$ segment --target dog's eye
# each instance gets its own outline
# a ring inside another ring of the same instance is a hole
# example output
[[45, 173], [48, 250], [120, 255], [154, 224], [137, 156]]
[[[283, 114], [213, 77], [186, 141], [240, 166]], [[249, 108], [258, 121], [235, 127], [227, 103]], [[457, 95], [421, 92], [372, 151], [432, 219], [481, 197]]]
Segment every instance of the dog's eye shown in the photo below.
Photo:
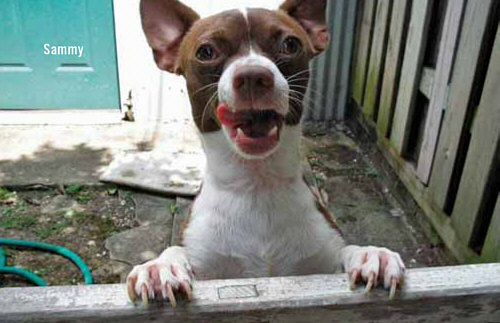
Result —
[[284, 39], [281, 45], [280, 52], [287, 55], [291, 55], [296, 54], [301, 50], [302, 46], [302, 45], [300, 41], [297, 37], [289, 36]]
[[215, 50], [211, 45], [205, 44], [199, 47], [196, 53], [196, 58], [201, 61], [209, 61], [215, 59], [216, 55]]

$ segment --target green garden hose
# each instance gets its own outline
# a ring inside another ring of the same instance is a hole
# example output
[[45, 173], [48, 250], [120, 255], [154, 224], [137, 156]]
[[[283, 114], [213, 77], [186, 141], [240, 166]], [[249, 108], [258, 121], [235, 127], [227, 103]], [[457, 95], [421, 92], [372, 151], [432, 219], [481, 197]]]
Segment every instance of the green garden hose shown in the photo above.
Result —
[[80, 257], [69, 249], [59, 246], [51, 244], [39, 242], [0, 238], [0, 274], [5, 273], [19, 275], [29, 280], [35, 284], [41, 286], [46, 286], [47, 284], [42, 278], [24, 269], [15, 267], [6, 266], [6, 260], [5, 255], [1, 247], [2, 245], [14, 247], [31, 248], [49, 252], [57, 254], [69, 259], [79, 268], [83, 275], [85, 284], [93, 284], [93, 279], [90, 270]]

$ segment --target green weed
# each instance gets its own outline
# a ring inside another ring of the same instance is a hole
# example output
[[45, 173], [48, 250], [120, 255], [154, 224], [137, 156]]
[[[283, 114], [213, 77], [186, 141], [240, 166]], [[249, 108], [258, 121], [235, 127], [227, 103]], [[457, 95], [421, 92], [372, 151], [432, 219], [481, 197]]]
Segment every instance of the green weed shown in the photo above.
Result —
[[79, 193], [83, 190], [83, 186], [81, 185], [68, 185], [65, 189], [66, 193], [73, 196]]

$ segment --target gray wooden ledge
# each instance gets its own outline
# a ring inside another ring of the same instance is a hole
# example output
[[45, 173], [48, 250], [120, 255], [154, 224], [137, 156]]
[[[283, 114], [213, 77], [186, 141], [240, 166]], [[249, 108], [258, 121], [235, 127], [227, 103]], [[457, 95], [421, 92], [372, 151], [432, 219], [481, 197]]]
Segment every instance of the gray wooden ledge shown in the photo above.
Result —
[[353, 292], [349, 290], [346, 274], [248, 279], [201, 281], [195, 283], [195, 300], [190, 303], [180, 301], [177, 308], [170, 308], [167, 304], [155, 303], [144, 309], [141, 305], [135, 306], [128, 301], [124, 285], [62, 286], [58, 287], [12, 288], [0, 288], [0, 322], [74, 321], [125, 322], [246, 322], [392, 322], [500, 322], [500, 264], [490, 264], [414, 269], [408, 270], [405, 285], [393, 301], [388, 301], [388, 292], [380, 288], [368, 295], [364, 295], [361, 287]]

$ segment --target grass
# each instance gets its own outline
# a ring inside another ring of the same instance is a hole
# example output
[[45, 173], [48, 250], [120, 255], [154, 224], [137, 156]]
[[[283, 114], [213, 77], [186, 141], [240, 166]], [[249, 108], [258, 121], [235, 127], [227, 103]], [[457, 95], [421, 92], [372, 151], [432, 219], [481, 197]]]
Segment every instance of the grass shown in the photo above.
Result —
[[107, 189], [107, 194], [110, 195], [116, 195], [118, 192], [118, 187], [114, 184], [110, 184], [108, 188]]
[[33, 215], [20, 215], [17, 213], [12, 211], [12, 209], [4, 209], [0, 218], [0, 227], [6, 229], [10, 229], [25, 230], [31, 227], [37, 223], [37, 218]]
[[171, 214], [177, 213], [179, 210], [179, 206], [174, 202], [167, 202], [169, 210]]
[[60, 221], [43, 226], [37, 229], [35, 233], [36, 237], [40, 239], [44, 239], [49, 237], [60, 233], [62, 229], [70, 225], [71, 221], [67, 219], [62, 219]]
[[[48, 215], [38, 214], [39, 210], [36, 207], [35, 210], [22, 198], [15, 193], [0, 187], [0, 228], [5, 229], [11, 229], [33, 234], [39, 240], [51, 239], [53, 238], [57, 239], [64, 233], [64, 229], [68, 227], [87, 228], [95, 238], [100, 238], [107, 237], [118, 230], [117, 226], [113, 220], [105, 217], [101, 214], [98, 215], [88, 211], [75, 209], [64, 210], [57, 213]], [[80, 204], [87, 203], [91, 203], [96, 198], [104, 194], [110, 196], [116, 196], [119, 188], [115, 185], [111, 185], [101, 192], [96, 191], [81, 185], [69, 185], [65, 187], [65, 193]], [[174, 212], [177, 212], [177, 208], [174, 203], [165, 206]], [[125, 196], [130, 196], [131, 192], [125, 191]]]
[[4, 188], [0, 187], [0, 205], [3, 204], [15, 204], [18, 200], [17, 194], [16, 192], [12, 192]]
[[74, 197], [76, 201], [81, 203], [85, 203], [89, 202], [92, 198], [92, 197], [89, 193], [83, 192], [80, 193]]
[[37, 221], [36, 216], [29, 214], [25, 214], [27, 207], [24, 201], [18, 199], [16, 192], [11, 192], [4, 188], [0, 188], [0, 227], [7, 229], [15, 229], [24, 230], [34, 225]]
[[66, 193], [71, 196], [73, 196], [79, 193], [83, 190], [83, 186], [81, 185], [68, 185], [65, 189]]
[[375, 167], [371, 166], [364, 169], [364, 175], [368, 177], [379, 177], [380, 175], [379, 171]]
[[77, 202], [82, 203], [86, 203], [92, 200], [92, 196], [89, 192], [84, 189], [84, 186], [80, 185], [68, 185], [65, 189], [66, 194], [74, 198]]
[[106, 237], [113, 233], [117, 231], [117, 229], [113, 221], [109, 219], [100, 219], [96, 221], [93, 223], [97, 226], [98, 230], [96, 233], [101, 237]]

